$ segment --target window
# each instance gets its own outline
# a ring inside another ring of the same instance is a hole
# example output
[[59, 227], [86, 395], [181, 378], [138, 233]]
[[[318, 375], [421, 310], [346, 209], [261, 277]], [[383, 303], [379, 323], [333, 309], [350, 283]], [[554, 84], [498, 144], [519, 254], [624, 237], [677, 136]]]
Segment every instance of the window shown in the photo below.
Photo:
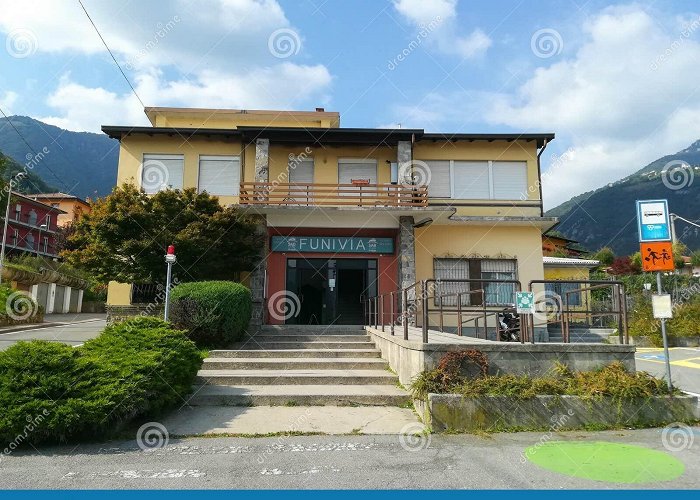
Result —
[[34, 248], [34, 238], [33, 234], [29, 233], [26, 236], [25, 242], [26, 248], [33, 250]]
[[28, 221], [30, 225], [36, 226], [37, 224], [37, 214], [35, 210], [33, 208], [31, 211], [30, 209]]
[[18, 203], [15, 207], [15, 220], [20, 221], [21, 219], [21, 205], [19, 204]]
[[17, 246], [19, 237], [19, 233], [17, 229], [14, 229], [13, 231], [12, 244], [13, 246]]
[[[545, 284], [545, 292], [547, 296], [555, 295], [561, 297], [562, 305], [565, 300], [565, 294], [570, 291], [576, 290], [584, 286], [584, 283], [561, 283], [551, 282]], [[567, 298], [569, 306], [581, 306], [581, 292], [575, 292], [573, 293], [569, 293]]]
[[200, 193], [205, 191], [210, 194], [220, 196], [238, 196], [240, 187], [240, 158], [237, 156], [209, 156], [201, 155], [199, 159], [199, 182], [198, 188]]
[[431, 176], [428, 191], [430, 198], [448, 198], [470, 200], [519, 200], [528, 192], [527, 179], [527, 163], [523, 161], [492, 161], [430, 160], [425, 162], [429, 167]]
[[149, 194], [153, 194], [165, 189], [183, 189], [184, 155], [160, 154], [144, 154], [141, 175], [141, 186], [145, 193]]
[[428, 187], [428, 196], [432, 198], [451, 198], [450, 165], [450, 161], [446, 160], [441, 160], [439, 161], [426, 161], [425, 163], [428, 165], [430, 176]]
[[[509, 259], [471, 259], [449, 258], [434, 258], [434, 276], [436, 280], [465, 279], [504, 280], [516, 280], [517, 261]], [[483, 289], [487, 306], [514, 304], [515, 283], [455, 283], [443, 282], [436, 285], [435, 298], [435, 304], [439, 305], [438, 297], [443, 295], [443, 306], [457, 306], [456, 294], [474, 290]], [[481, 305], [481, 295], [476, 293], [462, 296], [462, 305]]]
[[294, 200], [301, 203], [311, 203], [313, 199], [311, 192], [306, 186], [314, 183], [314, 163], [313, 159], [306, 159], [290, 158], [288, 165], [288, 179], [290, 184], [298, 185], [298, 187], [290, 187], [288, 194], [290, 201]]
[[48, 253], [48, 237], [43, 237], [43, 251], [44, 253]]
[[46, 215], [45, 220], [46, 229], [50, 230], [51, 228], [51, 215]]
[[[516, 272], [516, 261], [512, 260], [481, 260], [481, 279], [515, 280]], [[515, 284], [509, 283], [484, 283], [484, 287], [487, 304], [510, 304], [514, 303]]]
[[[361, 180], [366, 181], [370, 184], [377, 184], [377, 162], [373, 159], [338, 159], [338, 180], [339, 184], [353, 184], [353, 181]], [[354, 193], [346, 193], [346, 195], [355, 196]]]

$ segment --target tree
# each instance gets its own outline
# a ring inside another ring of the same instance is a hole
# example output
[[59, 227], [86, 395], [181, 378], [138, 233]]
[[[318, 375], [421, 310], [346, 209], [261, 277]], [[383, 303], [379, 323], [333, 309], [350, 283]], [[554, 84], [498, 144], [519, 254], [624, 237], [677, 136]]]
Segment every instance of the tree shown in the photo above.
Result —
[[172, 270], [181, 282], [210, 279], [234, 279], [239, 271], [252, 270], [259, 262], [264, 243], [264, 236], [258, 231], [255, 219], [236, 208], [221, 206], [217, 198], [205, 193], [197, 193], [195, 189], [166, 190], [153, 195], [146, 195], [130, 183], [114, 188], [111, 194], [95, 202], [90, 214], [86, 214], [76, 222], [73, 234], [69, 235], [63, 255], [67, 261], [90, 272], [101, 282], [110, 281], [152, 283], [164, 281], [166, 272], [164, 256], [170, 243], [176, 246], [177, 262]]
[[691, 265], [695, 267], [700, 267], [700, 250], [697, 250], [691, 254]]
[[632, 275], [637, 274], [641, 272], [641, 268], [637, 267], [633, 261], [632, 257], [627, 256], [623, 257], [619, 257], [615, 258], [610, 267], [610, 274], [619, 276], [624, 275]]
[[681, 242], [674, 243], [672, 248], [674, 260], [674, 265], [675, 269], [680, 270], [685, 267], [685, 262], [683, 256], [688, 252], [687, 246]]
[[615, 258], [614, 252], [608, 247], [603, 247], [594, 255], [594, 259], [600, 261], [602, 266], [608, 266], [612, 265]]

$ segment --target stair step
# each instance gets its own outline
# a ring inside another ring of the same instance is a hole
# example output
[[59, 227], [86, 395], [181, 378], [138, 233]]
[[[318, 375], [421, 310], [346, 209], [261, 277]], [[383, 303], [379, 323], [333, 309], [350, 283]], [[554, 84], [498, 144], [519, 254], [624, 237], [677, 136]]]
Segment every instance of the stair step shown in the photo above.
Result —
[[393, 385], [332, 385], [318, 385], [280, 386], [275, 385], [201, 386], [193, 388], [193, 396], [188, 400], [191, 406], [280, 406], [284, 405], [315, 406], [336, 405], [340, 406], [355, 405], [390, 406], [400, 406], [408, 403], [412, 400], [407, 392]]
[[202, 366], [202, 370], [243, 370], [264, 369], [279, 370], [312, 369], [353, 370], [368, 369], [382, 369], [389, 365], [385, 360], [378, 358], [303, 358], [299, 359], [291, 358], [206, 358]]
[[375, 344], [371, 341], [361, 342], [344, 342], [322, 341], [294, 342], [277, 341], [267, 342], [256, 342], [252, 340], [239, 345], [241, 349], [250, 350], [277, 350], [310, 349], [318, 350], [319, 349], [371, 349], [375, 348]]
[[254, 369], [252, 370], [199, 370], [196, 383], [203, 385], [316, 385], [320, 383], [348, 385], [375, 384], [384, 384], [393, 385], [399, 379], [387, 370], [358, 370], [320, 369], [276, 370]]
[[380, 349], [308, 349], [266, 350], [258, 349], [256, 350], [214, 350], [209, 352], [210, 358], [379, 358], [381, 354]]
[[343, 335], [330, 335], [296, 334], [292, 335], [288, 334], [264, 335], [259, 334], [243, 339], [243, 343], [253, 341], [258, 343], [273, 342], [311, 342], [315, 341], [332, 342], [366, 342], [370, 341], [369, 335], [365, 334]]
[[360, 325], [264, 325], [260, 330], [260, 334], [309, 334], [338, 335], [351, 334], [355, 335], [366, 334], [365, 328]]

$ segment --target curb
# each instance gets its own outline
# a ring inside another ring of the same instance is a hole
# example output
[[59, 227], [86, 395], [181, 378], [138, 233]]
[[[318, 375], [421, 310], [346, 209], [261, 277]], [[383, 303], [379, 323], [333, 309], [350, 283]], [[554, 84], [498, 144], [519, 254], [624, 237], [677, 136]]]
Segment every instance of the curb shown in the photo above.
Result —
[[32, 330], [53, 327], [57, 327], [76, 324], [79, 324], [96, 321], [100, 321], [102, 319], [90, 319], [73, 322], [47, 322], [35, 324], [22, 325], [27, 327], [19, 327], [19, 326], [15, 328], [11, 327], [7, 329], [0, 329], [0, 337], [4, 334], [15, 333]]

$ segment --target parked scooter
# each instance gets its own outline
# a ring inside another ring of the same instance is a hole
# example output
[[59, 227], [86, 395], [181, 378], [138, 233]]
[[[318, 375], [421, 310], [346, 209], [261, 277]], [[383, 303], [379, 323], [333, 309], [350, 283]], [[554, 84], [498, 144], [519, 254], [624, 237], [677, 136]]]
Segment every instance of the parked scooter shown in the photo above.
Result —
[[498, 314], [500, 341], [507, 341], [520, 342], [520, 320], [519, 315], [507, 312], [502, 312]]

